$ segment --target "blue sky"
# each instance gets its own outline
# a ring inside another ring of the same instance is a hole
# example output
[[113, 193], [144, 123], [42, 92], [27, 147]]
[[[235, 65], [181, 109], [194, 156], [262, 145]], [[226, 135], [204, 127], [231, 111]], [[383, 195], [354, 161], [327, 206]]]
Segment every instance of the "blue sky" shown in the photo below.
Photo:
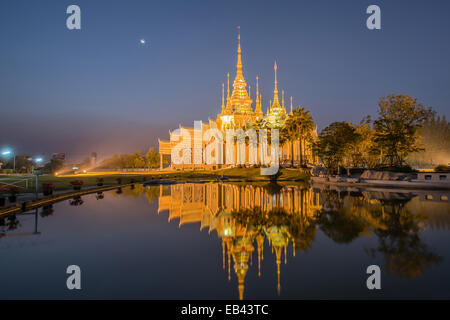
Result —
[[[215, 118], [221, 107], [221, 83], [225, 81], [227, 71], [234, 79], [236, 59], [237, 25], [241, 27], [244, 74], [254, 97], [256, 75], [260, 77], [264, 112], [273, 93], [273, 61], [277, 60], [279, 90], [284, 89], [287, 97], [294, 96], [294, 105], [305, 106], [310, 110], [320, 129], [332, 122], [346, 120], [357, 122], [367, 114], [376, 115], [377, 99], [390, 93], [404, 93], [417, 97], [420, 102], [449, 117], [450, 85], [450, 25], [448, 1], [323, 1], [171, 1], [85, 1], [43, 0], [39, 1], [5, 0], [0, 5], [1, 72], [0, 76], [1, 146], [8, 145], [25, 154], [64, 152], [81, 158], [96, 150], [101, 158], [113, 153], [143, 151], [156, 144], [158, 137], [168, 139], [168, 130], [177, 127], [179, 123], [189, 126], [196, 120]], [[373, 3], [381, 7], [382, 29], [372, 31], [365, 28], [366, 8]], [[66, 7], [75, 3], [81, 7], [82, 30], [71, 31], [66, 28]], [[139, 43], [140, 38], [146, 40], [145, 46]]]

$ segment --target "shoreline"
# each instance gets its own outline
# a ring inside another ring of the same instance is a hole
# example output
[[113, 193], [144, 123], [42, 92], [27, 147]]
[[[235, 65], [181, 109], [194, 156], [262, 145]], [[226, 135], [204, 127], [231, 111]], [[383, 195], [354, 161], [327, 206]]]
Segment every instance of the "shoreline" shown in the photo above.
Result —
[[333, 185], [340, 186], [360, 188], [386, 188], [410, 190], [450, 190], [450, 183], [423, 182], [419, 181], [405, 181], [383, 180], [365, 180], [362, 182], [334, 181], [330, 181], [326, 178], [322, 177], [310, 177], [311, 184]]

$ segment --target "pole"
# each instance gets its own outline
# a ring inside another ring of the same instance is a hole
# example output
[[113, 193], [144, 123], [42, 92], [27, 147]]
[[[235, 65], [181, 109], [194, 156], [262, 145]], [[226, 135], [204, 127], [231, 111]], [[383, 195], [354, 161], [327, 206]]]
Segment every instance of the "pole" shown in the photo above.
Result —
[[35, 176], [36, 176], [36, 181], [35, 192], [35, 196], [37, 200], [38, 198], [38, 182], [39, 178], [37, 177], [39, 177], [37, 173]]

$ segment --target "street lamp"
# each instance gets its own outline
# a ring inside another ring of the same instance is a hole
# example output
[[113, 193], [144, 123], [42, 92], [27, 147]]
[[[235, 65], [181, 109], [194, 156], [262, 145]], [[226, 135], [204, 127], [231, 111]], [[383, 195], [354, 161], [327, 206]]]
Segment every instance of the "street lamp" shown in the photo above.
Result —
[[[35, 198], [38, 199], [38, 192], [39, 186], [38, 188], [39, 179], [39, 175], [43, 174], [42, 173], [39, 169], [34, 169], [35, 179]], [[38, 165], [43, 162], [43, 158], [41, 157], [37, 157], [31, 160], [33, 161]]]
[[[13, 154], [12, 150], [7, 149], [1, 152], [3, 153], [0, 153], [4, 156], [8, 156], [12, 154]], [[15, 172], [16, 163], [15, 160], [16, 156], [14, 153], [13, 160], [13, 172]]]

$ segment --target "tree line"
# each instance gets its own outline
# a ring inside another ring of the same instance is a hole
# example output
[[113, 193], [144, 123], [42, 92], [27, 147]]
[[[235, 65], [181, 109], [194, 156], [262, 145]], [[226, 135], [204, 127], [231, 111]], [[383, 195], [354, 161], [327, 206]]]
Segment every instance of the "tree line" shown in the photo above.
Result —
[[434, 165], [448, 161], [450, 147], [450, 127], [446, 118], [437, 116], [433, 110], [418, 103], [416, 98], [404, 94], [396, 95], [391, 94], [379, 99], [377, 118], [372, 120], [370, 116], [365, 116], [357, 125], [346, 121], [332, 123], [325, 128], [317, 135], [313, 135], [314, 122], [308, 110], [299, 107], [289, 114], [283, 126], [280, 130], [280, 144], [288, 142], [293, 153], [293, 141], [300, 141], [300, 149], [301, 165], [305, 165], [305, 144], [312, 145], [314, 156], [332, 173], [339, 172], [339, 167], [408, 169], [412, 165], [424, 166], [425, 164]]
[[[123, 169], [152, 168], [156, 168], [160, 166], [160, 156], [158, 152], [155, 152], [152, 146], [144, 156], [140, 151], [130, 154], [115, 154], [111, 157], [104, 160], [102, 162], [99, 166], [99, 168], [112, 169]], [[163, 161], [165, 165], [168, 161], [165, 157]]]

